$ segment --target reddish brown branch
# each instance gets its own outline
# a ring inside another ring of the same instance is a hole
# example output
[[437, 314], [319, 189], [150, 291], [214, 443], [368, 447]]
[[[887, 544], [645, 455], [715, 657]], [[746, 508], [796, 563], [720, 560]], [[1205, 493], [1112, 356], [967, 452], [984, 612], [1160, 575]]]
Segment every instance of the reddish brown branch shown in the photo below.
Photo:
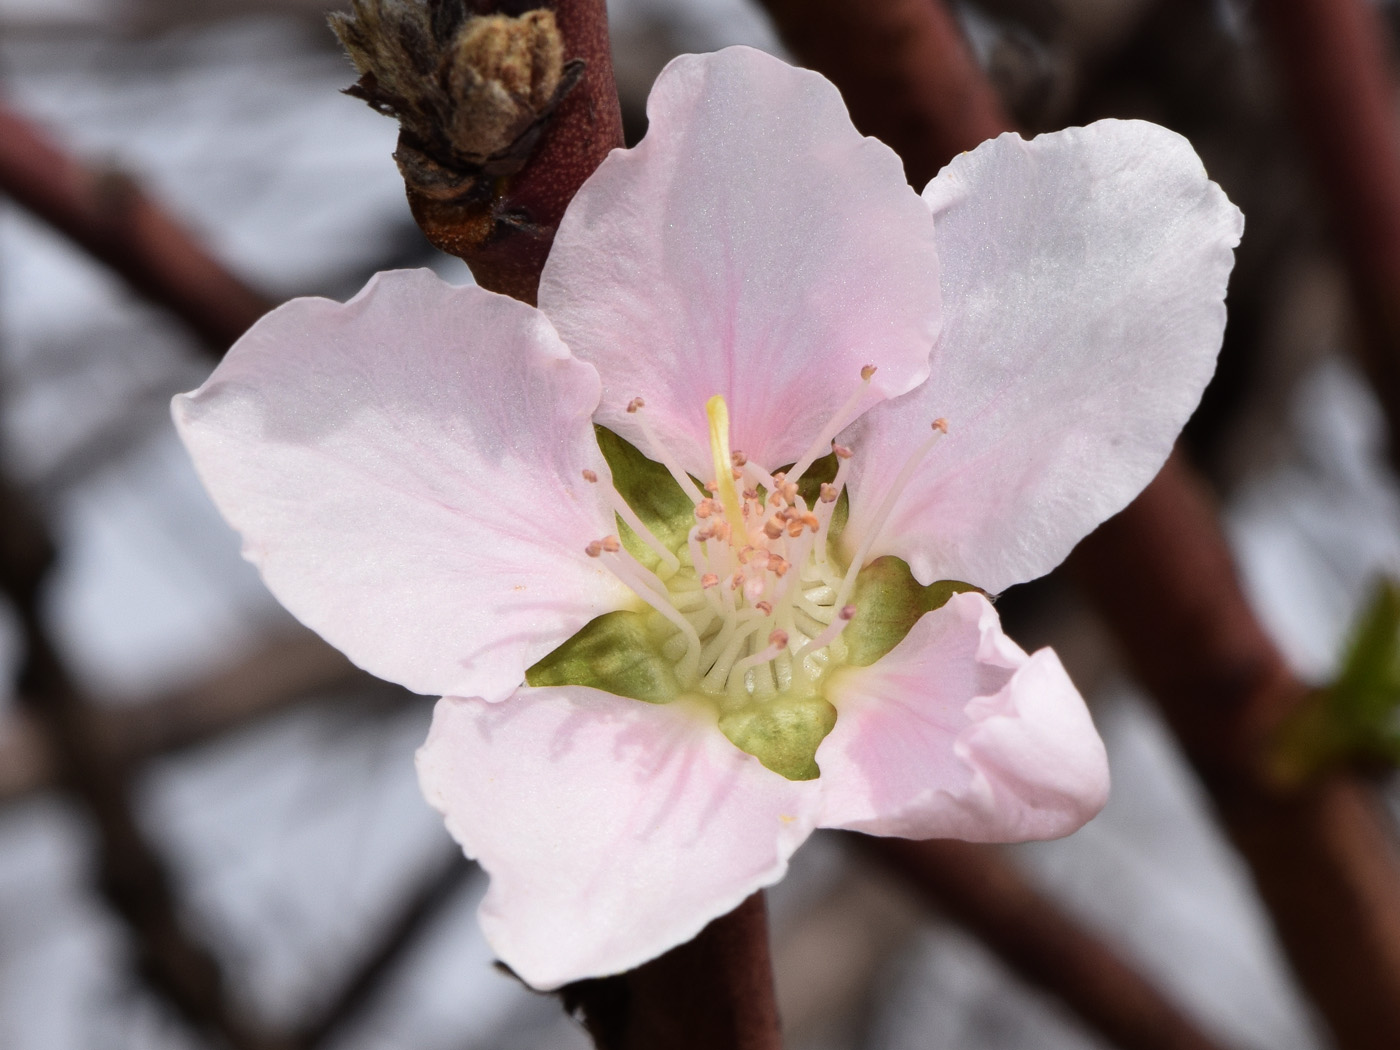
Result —
[[1396, 87], [1387, 47], [1388, 35], [1377, 6], [1364, 0], [1271, 0], [1255, 5], [1252, 12], [1262, 24], [1289, 107], [1325, 196], [1342, 247], [1366, 331], [1364, 361], [1389, 416], [1392, 460], [1400, 463], [1400, 130], [1397, 126]]
[[932, 904], [975, 935], [1011, 969], [1029, 983], [1057, 995], [1090, 1027], [1124, 1050], [1220, 1050], [1220, 1044], [1205, 1035], [1143, 977], [1097, 937], [1089, 933], [1036, 890], [993, 848], [953, 841], [920, 842], [859, 837], [861, 848], [903, 877]]
[[965, 47], [954, 19], [937, 0], [881, 0], [869, 3], [852, 3], [848, 0], [762, 0], [779, 31], [802, 64], [821, 71], [840, 88], [858, 128], [894, 147], [901, 154], [910, 183], [920, 189], [951, 157], [1010, 127], [999, 99]]
[[37, 128], [14, 113], [0, 107], [0, 193], [8, 195], [112, 269], [144, 297], [174, 313], [216, 352], [222, 352], [272, 305], [230, 273], [124, 175], [89, 171], [61, 150]]
[[695, 939], [634, 970], [618, 976], [578, 982], [563, 990], [566, 1006], [581, 1017], [600, 1050], [717, 1050], [780, 1050], [781, 1038], [774, 994], [764, 898], [758, 892], [732, 913], [711, 922]]

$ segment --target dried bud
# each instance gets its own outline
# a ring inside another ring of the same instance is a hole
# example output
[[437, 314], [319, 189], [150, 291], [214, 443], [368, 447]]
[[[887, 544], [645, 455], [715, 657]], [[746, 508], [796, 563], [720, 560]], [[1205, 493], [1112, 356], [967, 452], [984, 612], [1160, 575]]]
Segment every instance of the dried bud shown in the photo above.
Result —
[[395, 156], [410, 190], [434, 200], [461, 202], [489, 198], [492, 179], [518, 172], [532, 152], [547, 116], [582, 73], [580, 63], [565, 64], [562, 40], [552, 10], [531, 10], [519, 16], [469, 14], [463, 0], [414, 4], [399, 0], [354, 0], [351, 12], [331, 14], [330, 23], [360, 73], [360, 80], [346, 92], [399, 120], [402, 132]]
[[468, 262], [480, 285], [534, 303], [541, 270], [560, 218], [573, 194], [612, 147], [623, 144], [605, 35], [589, 33], [586, 20], [571, 8], [558, 13], [544, 2], [518, 15], [474, 14], [470, 0], [352, 0], [350, 12], [331, 15], [331, 26], [353, 60], [360, 79], [346, 92], [399, 121], [398, 162], [414, 217], [433, 245]]

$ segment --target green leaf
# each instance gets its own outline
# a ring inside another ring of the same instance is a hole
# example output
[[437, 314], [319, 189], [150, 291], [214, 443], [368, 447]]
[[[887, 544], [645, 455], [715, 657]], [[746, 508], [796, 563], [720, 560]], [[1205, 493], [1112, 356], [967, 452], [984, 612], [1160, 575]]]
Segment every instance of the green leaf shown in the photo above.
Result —
[[668, 703], [677, 697], [679, 689], [674, 672], [674, 663], [661, 654], [659, 642], [648, 628], [646, 614], [632, 611], [617, 611], [602, 615], [589, 622], [584, 628], [526, 671], [526, 683], [534, 687], [572, 685], [588, 686], [649, 703]]
[[718, 723], [720, 730], [739, 749], [757, 758], [766, 767], [790, 780], [799, 781], [817, 779], [821, 773], [815, 759], [816, 749], [836, 724], [837, 710], [822, 697], [782, 694], [776, 697], [752, 702], [741, 708], [722, 713]]
[[937, 581], [926, 586], [918, 584], [905, 561], [892, 555], [876, 559], [859, 571], [853, 600], [857, 613], [841, 635], [848, 648], [847, 663], [854, 666], [868, 666], [887, 654], [906, 636], [921, 616], [944, 605], [954, 594], [981, 590], [973, 585], [957, 581]]
[[1360, 618], [1339, 674], [1332, 684], [1313, 691], [1278, 731], [1270, 759], [1270, 769], [1283, 783], [1300, 784], [1325, 768], [1350, 761], [1381, 761], [1393, 765], [1400, 761], [1400, 582], [1383, 578]]
[[[605, 427], [594, 425], [597, 441], [612, 474], [614, 487], [641, 520], [667, 549], [677, 552], [684, 547], [690, 527], [695, 523], [693, 503], [664, 466], [644, 456], [636, 447]], [[619, 537], [630, 553], [649, 568], [653, 568], [660, 559], [624, 522], [618, 520]]]

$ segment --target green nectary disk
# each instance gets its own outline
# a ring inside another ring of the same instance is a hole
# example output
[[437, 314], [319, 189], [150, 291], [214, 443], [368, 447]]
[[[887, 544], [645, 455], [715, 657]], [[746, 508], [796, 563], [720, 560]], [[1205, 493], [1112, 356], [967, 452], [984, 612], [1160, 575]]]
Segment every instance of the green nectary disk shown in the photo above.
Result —
[[822, 696], [779, 695], [770, 699], [760, 700], [721, 714], [718, 724], [721, 731], [739, 749], [755, 757], [767, 768], [790, 780], [799, 781], [816, 779], [821, 773], [815, 760], [816, 750], [835, 725], [837, 718], [836, 708]]
[[853, 600], [857, 613], [841, 635], [847, 646], [846, 663], [853, 666], [868, 666], [884, 656], [906, 637], [921, 616], [945, 605], [954, 594], [981, 590], [970, 584], [958, 581], [936, 581], [926, 586], [918, 584], [906, 562], [896, 556], [883, 556], [865, 566], [858, 575]]
[[645, 614], [632, 611], [616, 611], [596, 617], [576, 634], [526, 671], [526, 683], [535, 687], [571, 685], [587, 686], [649, 703], [667, 703], [677, 698], [680, 692], [673, 663], [662, 655], [660, 642], [649, 628]]

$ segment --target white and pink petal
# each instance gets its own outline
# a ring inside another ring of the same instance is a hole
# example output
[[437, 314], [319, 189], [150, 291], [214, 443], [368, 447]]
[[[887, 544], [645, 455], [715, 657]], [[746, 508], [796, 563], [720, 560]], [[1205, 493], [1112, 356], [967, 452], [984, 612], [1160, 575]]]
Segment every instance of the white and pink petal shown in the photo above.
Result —
[[[1026, 140], [1008, 133], [956, 158], [924, 190], [937, 228], [944, 317], [928, 381], [912, 393], [873, 408], [844, 439], [861, 457], [852, 478], [851, 542], [879, 527], [872, 553], [904, 557], [919, 580], [960, 579], [994, 592], [1050, 571], [1079, 539], [1131, 500], [1157, 472], [1213, 373], [1225, 323], [1225, 291], [1243, 221], [1184, 138], [1148, 122], [1107, 120]], [[908, 481], [883, 524], [872, 517], [908, 454], [938, 416], [948, 419], [949, 433]]]
[[813, 829], [820, 794], [815, 782], [790, 782], [736, 749], [721, 735], [709, 708], [680, 701], [656, 706], [583, 687], [524, 688], [506, 704], [490, 705], [476, 699], [445, 698], [438, 703], [428, 740], [418, 754], [419, 781], [428, 800], [444, 814], [449, 832], [490, 875], [490, 887], [480, 909], [481, 926], [494, 950], [523, 980], [540, 989], [629, 969], [688, 939], [757, 890], [783, 878], [789, 857]]
[[817, 751], [823, 789], [821, 825], [910, 838], [956, 838], [971, 841], [998, 842], [1053, 838], [1071, 833], [1095, 815], [1107, 799], [1108, 769], [1104, 748], [1082, 700], [1051, 649], [1028, 656], [1002, 633], [996, 612], [980, 593], [963, 593], [921, 618], [902, 642], [873, 666], [838, 671], [827, 694], [839, 711], [836, 726]]
[[539, 301], [575, 354], [597, 365], [604, 385], [599, 420], [660, 459], [626, 404], [641, 395], [658, 438], [686, 469], [703, 478], [711, 472], [705, 405], [711, 395], [724, 395], [731, 415], [733, 446], [772, 469], [797, 459], [859, 387], [862, 366], [879, 366], [860, 408], [909, 390], [927, 375], [928, 355], [938, 331], [938, 268], [932, 221], [890, 148], [855, 131], [838, 90], [826, 79], [750, 48], [678, 57], [659, 75], [648, 101], [649, 132], [635, 149], [613, 152], [578, 192], [561, 224], [542, 277]]
[[[627, 603], [629, 593], [583, 551], [589, 541], [615, 528], [603, 491], [609, 479], [590, 426], [600, 387], [593, 367], [573, 359], [541, 312], [473, 286], [453, 287], [424, 270], [382, 273], [346, 304], [320, 299], [296, 299], [263, 318], [239, 341], [199, 391], [175, 399], [175, 421], [207, 489], [272, 591], [291, 612], [368, 671], [423, 693], [463, 692], [502, 700], [521, 683], [525, 670], [595, 616]], [[600, 485], [584, 481], [585, 468], [600, 475]]]

